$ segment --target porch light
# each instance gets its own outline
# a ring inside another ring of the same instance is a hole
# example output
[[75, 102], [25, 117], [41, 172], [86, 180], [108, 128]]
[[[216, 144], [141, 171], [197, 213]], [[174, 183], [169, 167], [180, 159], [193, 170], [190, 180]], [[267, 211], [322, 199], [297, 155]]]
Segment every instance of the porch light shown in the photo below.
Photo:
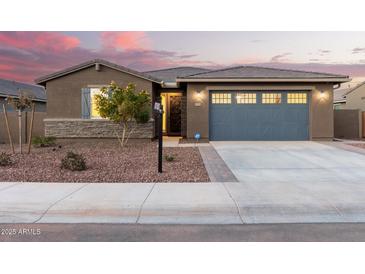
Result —
[[320, 93], [320, 98], [324, 98], [325, 96], [325, 94], [323, 90], [321, 90]]

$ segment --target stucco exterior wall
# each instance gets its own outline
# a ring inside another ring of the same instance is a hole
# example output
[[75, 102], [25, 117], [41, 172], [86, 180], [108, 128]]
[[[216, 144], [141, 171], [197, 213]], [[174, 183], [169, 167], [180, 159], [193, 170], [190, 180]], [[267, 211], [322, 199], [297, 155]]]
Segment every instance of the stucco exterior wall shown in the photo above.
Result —
[[111, 81], [115, 81], [118, 85], [125, 86], [130, 83], [134, 83], [138, 90], [145, 90], [152, 93], [152, 82], [102, 65], [100, 65], [100, 71], [96, 71], [94, 66], [51, 80], [46, 83], [47, 97], [47, 118], [81, 118], [81, 88], [90, 86], [91, 85], [105, 85], [110, 84]]
[[365, 111], [365, 85], [363, 85], [359, 87], [358, 88], [347, 95], [346, 96], [346, 102], [345, 109], [360, 109], [361, 111]]
[[[301, 83], [247, 83], [243, 84], [233, 83], [189, 83], [187, 86], [187, 138], [193, 138], [195, 133], [199, 132], [202, 138], [209, 138], [209, 90], [260, 90], [264, 91], [279, 90], [285, 91], [296, 90], [306, 90], [310, 91], [310, 124], [309, 129], [310, 135], [310, 139], [330, 139], [334, 137], [333, 120], [333, 86], [329, 84]], [[321, 95], [321, 91], [323, 91], [323, 95]]]

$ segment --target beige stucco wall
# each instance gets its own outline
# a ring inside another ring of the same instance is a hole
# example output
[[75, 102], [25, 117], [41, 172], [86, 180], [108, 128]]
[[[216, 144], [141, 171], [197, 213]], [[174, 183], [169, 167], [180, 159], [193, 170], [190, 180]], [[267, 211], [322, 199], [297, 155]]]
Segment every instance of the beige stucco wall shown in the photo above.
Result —
[[[310, 126], [309, 130], [311, 139], [329, 139], [333, 138], [334, 131], [333, 126], [333, 86], [329, 84], [303, 83], [288, 84], [278, 83], [268, 83], [264, 84], [260, 83], [235, 84], [229, 83], [189, 83], [187, 87], [187, 137], [193, 139], [195, 132], [200, 132], [202, 138], [209, 138], [209, 90], [260, 90], [264, 91], [273, 90], [283, 90], [287, 91], [292, 90], [310, 90]], [[323, 97], [319, 96], [323, 90]], [[197, 91], [200, 91], [200, 96], [197, 95]]]
[[347, 95], [346, 98], [346, 102], [345, 109], [360, 109], [361, 111], [365, 111], [365, 85], [362, 85], [352, 92]]
[[62, 77], [51, 80], [46, 83], [47, 99], [47, 118], [81, 118], [81, 89], [90, 85], [105, 85], [110, 84], [111, 81], [115, 81], [118, 85], [125, 86], [130, 83], [136, 84], [137, 90], [145, 90], [152, 93], [152, 82], [102, 65], [100, 65], [100, 71], [96, 71], [94, 66], [66, 75]]

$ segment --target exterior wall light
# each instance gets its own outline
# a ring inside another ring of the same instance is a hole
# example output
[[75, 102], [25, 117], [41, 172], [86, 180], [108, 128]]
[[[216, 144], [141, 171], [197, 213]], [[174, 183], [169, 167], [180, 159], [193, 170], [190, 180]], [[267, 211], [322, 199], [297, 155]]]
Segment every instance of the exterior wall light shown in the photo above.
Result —
[[320, 93], [320, 98], [324, 98], [325, 96], [325, 94], [323, 90], [321, 90]]

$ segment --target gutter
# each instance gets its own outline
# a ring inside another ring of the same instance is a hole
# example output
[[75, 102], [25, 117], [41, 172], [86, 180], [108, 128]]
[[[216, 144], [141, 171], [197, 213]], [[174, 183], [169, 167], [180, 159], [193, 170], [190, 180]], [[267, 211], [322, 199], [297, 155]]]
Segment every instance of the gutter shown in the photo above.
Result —
[[[19, 99], [19, 96], [6, 94], [0, 93], [0, 97], [8, 98], [8, 97], [17, 99], [18, 97]], [[31, 98], [32, 101], [43, 102], [47, 103], [47, 99]]]
[[279, 78], [281, 79], [275, 78], [209, 78], [206, 79], [202, 78], [193, 79], [191, 78], [177, 78], [176, 81], [177, 83], [182, 82], [313, 82], [311, 83], [316, 82], [337, 83], [342, 83], [347, 82], [351, 80], [350, 78], [309, 78], [303, 79], [295, 78], [297, 79], [291, 78]]

